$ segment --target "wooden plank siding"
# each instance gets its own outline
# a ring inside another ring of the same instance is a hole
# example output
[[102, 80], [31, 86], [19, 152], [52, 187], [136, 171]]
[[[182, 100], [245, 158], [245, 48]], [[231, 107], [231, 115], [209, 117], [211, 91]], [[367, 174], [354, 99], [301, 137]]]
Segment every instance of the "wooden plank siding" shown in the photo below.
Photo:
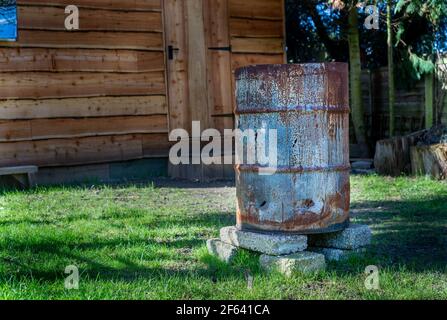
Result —
[[278, 38], [282, 39], [283, 35], [283, 25], [282, 20], [271, 20], [259, 19], [237, 18], [230, 18], [230, 27], [231, 35], [237, 37], [267, 38]]
[[[191, 120], [201, 120], [201, 129], [213, 128], [223, 133], [224, 129], [234, 129], [235, 91], [236, 87], [233, 74], [236, 68], [254, 64], [264, 64], [285, 63], [284, 41], [285, 37], [284, 22], [284, 0], [190, 0], [184, 1], [166, 0], [165, 21], [170, 31], [167, 35], [167, 43], [177, 49], [172, 60], [168, 60], [169, 83], [168, 88], [170, 103], [170, 128], [182, 128], [189, 131]], [[169, 173], [172, 177], [205, 180], [234, 178], [233, 166], [217, 165], [208, 166], [197, 164], [192, 165], [170, 166]], [[203, 79], [195, 77], [191, 78], [191, 74], [203, 74], [202, 68], [198, 68], [194, 63], [203, 60], [203, 46], [207, 49], [207, 83], [203, 83]], [[193, 16], [188, 13], [187, 1], [193, 2], [197, 7], [202, 6]], [[205, 106], [190, 105], [190, 101], [198, 101], [198, 96]], [[207, 103], [203, 102], [200, 92], [208, 92]], [[203, 19], [204, 38], [201, 29], [200, 15]], [[190, 23], [191, 17], [197, 21]], [[192, 58], [189, 51], [194, 50]], [[199, 81], [191, 81], [191, 79], [202, 79]], [[190, 68], [196, 68], [192, 73]], [[187, 125], [182, 126], [186, 121]]]
[[0, 51], [0, 72], [20, 72], [24, 71], [53, 72], [107, 72], [120, 73], [143, 72], [164, 71], [164, 53], [151, 51], [113, 50], [83, 49], [59, 49], [37, 48], [2, 48]]
[[[281, 64], [286, 62], [285, 47], [285, 5], [283, 0], [229, 0], [229, 28], [230, 42], [232, 50], [231, 61], [231, 68], [233, 73], [238, 68], [250, 65], [263, 64]], [[233, 74], [232, 78], [233, 94], [233, 104], [235, 107], [235, 91], [236, 87]]]
[[82, 73], [78, 72], [64, 73], [48, 73], [42, 72], [30, 73], [26, 72], [16, 73], [4, 72], [0, 74], [0, 97], [3, 99], [26, 99], [61, 98], [83, 97], [106, 96], [145, 95], [161, 95], [165, 94], [164, 72], [118, 74], [110, 73]]
[[[103, 9], [123, 11], [161, 11], [161, 4], [162, 0], [76, 0], [75, 3], [80, 8], [90, 8]], [[73, 0], [17, 0], [18, 5], [31, 5], [54, 6], [61, 7], [65, 8], [66, 6], [74, 4]]]
[[29, 30], [19, 30], [19, 42], [0, 42], [0, 46], [7, 47], [59, 48], [72, 48], [89, 49], [93, 48], [108, 49], [154, 50], [163, 51], [163, 38], [161, 33], [122, 32], [86, 31], [87, 32], [77, 31], [63, 31]]
[[64, 139], [52, 139], [32, 141], [14, 142], [0, 143], [0, 166], [11, 166], [11, 162], [17, 165], [34, 165], [45, 167], [75, 165], [81, 165], [91, 163], [98, 163], [139, 159], [147, 157], [166, 157], [169, 144], [166, 134], [135, 134], [131, 135], [102, 136]]
[[208, 101], [207, 72], [208, 62], [207, 57], [208, 51], [206, 47], [204, 16], [204, 3], [208, 0], [191, 0], [185, 1], [186, 27], [188, 31], [187, 51], [188, 53], [188, 68], [189, 104], [191, 112], [191, 121], [200, 121], [203, 127], [207, 128], [209, 126], [208, 119], [208, 114], [209, 110]]
[[[235, 87], [233, 73], [236, 68], [252, 64], [284, 63], [284, 0], [76, 0], [18, 0], [18, 42], [0, 42], [0, 166], [35, 165], [43, 167], [82, 165], [167, 156], [172, 143], [168, 141], [168, 130], [179, 128], [190, 130], [192, 120], [200, 120], [203, 128], [234, 129]], [[76, 4], [80, 11], [80, 30], [67, 31], [64, 26], [66, 5]], [[224, 175], [224, 167], [210, 170], [200, 169], [203, 174]], [[174, 48], [173, 59], [168, 59], [167, 48], [170, 44]]]
[[[274, 55], [281, 56], [283, 63], [285, 58], [284, 29], [284, 4], [283, 0], [264, 0], [260, 1], [254, 0], [229, 0], [229, 7], [231, 44], [233, 53], [258, 54]], [[272, 57], [267, 57], [268, 60]]]
[[133, 133], [167, 133], [167, 119], [165, 115], [154, 115], [150, 116], [124, 116], [108, 117], [86, 118], [65, 118], [43, 119], [4, 121], [0, 121], [0, 142], [38, 140], [60, 138], [83, 137], [105, 135], [113, 135]]
[[230, 5], [229, 9], [230, 17], [237, 17], [253, 19], [278, 20], [282, 20], [284, 16], [284, 4], [282, 0], [230, 0]]
[[[215, 0], [209, 2], [208, 10], [213, 13], [206, 16], [210, 19], [207, 23], [209, 35], [209, 47], [231, 47], [231, 52], [218, 50], [210, 52], [209, 70], [212, 77], [210, 84], [212, 91], [211, 102], [212, 110], [211, 114], [214, 127], [220, 130], [234, 128], [235, 86], [233, 73], [236, 68], [254, 64], [267, 64], [284, 63], [285, 59], [284, 40], [284, 4], [282, 0]], [[230, 74], [226, 73], [228, 69], [232, 70]], [[226, 94], [231, 91], [232, 95]]]
[[232, 66], [233, 70], [242, 67], [250, 65], [263, 64], [282, 64], [284, 59], [284, 55], [273, 54], [275, 55], [265, 54], [232, 54]]
[[[162, 16], [160, 12], [117, 11], [106, 10], [102, 9], [82, 9], [79, 19], [80, 30], [84, 31], [103, 31], [154, 32], [163, 33]], [[18, 9], [18, 14], [20, 18], [18, 26], [20, 30], [46, 30], [65, 31], [65, 27], [64, 22], [67, 16], [64, 11], [58, 7], [50, 6], [20, 6]]]
[[54, 99], [4, 100], [0, 100], [0, 120], [19, 120], [30, 119], [53, 118], [73, 118], [96, 117], [119, 116], [129, 116], [162, 115], [167, 114], [167, 104], [165, 96], [131, 96], [109, 97], [79, 98]]
[[25, 165], [36, 165], [46, 167], [76, 165], [166, 156], [169, 150], [166, 90], [162, 0], [77, 0], [76, 4], [80, 10], [80, 30], [66, 31], [64, 25], [66, 15], [63, 9], [74, 2], [66, 0], [18, 0], [18, 42], [0, 42], [0, 166]]
[[[207, 66], [208, 86], [209, 126], [220, 131], [222, 134], [224, 129], [231, 129], [234, 127], [233, 118], [232, 82], [231, 63], [231, 54], [230, 50], [220, 50], [208, 49], [208, 61]], [[227, 0], [212, 0], [210, 1], [205, 1], [204, 13], [205, 19], [205, 29], [207, 45], [208, 48], [226, 48], [230, 47], [229, 7]]]
[[190, 130], [191, 126], [191, 112], [188, 103], [189, 99], [188, 76], [188, 72], [189, 68], [188, 61], [186, 27], [185, 1], [163, 0], [163, 7], [165, 30], [165, 38], [166, 46], [172, 46], [175, 50], [172, 59], [167, 59], [167, 78], [169, 109], [169, 129], [172, 130], [179, 128]]
[[255, 54], [257, 53], [279, 55], [284, 56], [284, 4], [282, 0], [264, 0], [260, 1], [252, 0], [229, 0], [230, 25], [230, 29], [232, 52], [237, 53]]

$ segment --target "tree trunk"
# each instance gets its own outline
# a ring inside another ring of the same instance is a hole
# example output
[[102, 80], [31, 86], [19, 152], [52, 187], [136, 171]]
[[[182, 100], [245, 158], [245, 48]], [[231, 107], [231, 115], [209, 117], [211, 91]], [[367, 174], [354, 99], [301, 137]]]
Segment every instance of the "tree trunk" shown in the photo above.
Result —
[[387, 0], [387, 40], [388, 62], [388, 72], [389, 88], [388, 92], [389, 102], [389, 136], [392, 137], [395, 135], [395, 90], [394, 71], [393, 48], [393, 41], [392, 18], [392, 4], [391, 0]]
[[350, 9], [349, 16], [348, 38], [349, 46], [350, 73], [351, 107], [352, 117], [357, 144], [366, 145], [366, 136], [364, 120], [364, 110], [362, 100], [361, 75], [361, 62], [360, 51], [357, 8], [355, 6]]
[[437, 144], [439, 145], [423, 146], [416, 146], [411, 148], [411, 162], [413, 174], [418, 175], [425, 175], [430, 176], [436, 179], [443, 180], [447, 179], [447, 144]]
[[434, 75], [431, 73], [425, 75], [425, 127], [426, 129], [430, 129], [434, 124], [434, 114], [433, 110], [434, 106]]
[[392, 138], [378, 141], [376, 147], [376, 152], [374, 161], [374, 165], [377, 173], [382, 175], [399, 176], [403, 174], [411, 174], [411, 160], [410, 151], [411, 147], [415, 145], [415, 140], [425, 132], [423, 131], [406, 136]]
[[330, 37], [326, 27], [321, 16], [320, 15], [317, 4], [319, 4], [312, 1], [303, 1], [303, 8], [307, 10], [308, 15], [312, 18], [313, 23], [315, 24], [316, 32], [319, 38], [324, 45], [328, 53], [331, 58], [337, 61], [344, 61], [345, 57], [345, 53], [348, 48], [348, 45], [345, 40], [335, 40]]

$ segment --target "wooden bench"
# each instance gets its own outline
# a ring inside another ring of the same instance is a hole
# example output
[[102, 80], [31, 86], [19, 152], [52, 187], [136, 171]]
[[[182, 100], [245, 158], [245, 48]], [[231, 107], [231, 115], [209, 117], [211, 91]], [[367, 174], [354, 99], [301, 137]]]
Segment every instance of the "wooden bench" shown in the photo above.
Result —
[[24, 188], [31, 187], [35, 187], [35, 175], [38, 171], [38, 166], [20, 166], [18, 167], [6, 167], [0, 168], [0, 178], [5, 177], [7, 179], [3, 179], [7, 185], [11, 185], [20, 187]]

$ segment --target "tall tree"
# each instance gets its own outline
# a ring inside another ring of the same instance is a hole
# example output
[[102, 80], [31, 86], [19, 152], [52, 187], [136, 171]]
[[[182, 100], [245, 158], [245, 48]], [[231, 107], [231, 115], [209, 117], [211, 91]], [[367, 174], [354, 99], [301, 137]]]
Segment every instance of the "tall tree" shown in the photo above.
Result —
[[350, 73], [350, 87], [351, 105], [352, 119], [354, 126], [355, 136], [358, 144], [366, 146], [366, 135], [364, 117], [364, 112], [361, 83], [361, 55], [360, 51], [358, 11], [356, 6], [352, 5], [349, 9], [348, 28], [349, 57]]
[[[298, 34], [294, 41], [297, 45], [298, 50], [290, 50], [289, 54], [297, 54], [299, 58], [290, 58], [294, 61], [310, 61], [333, 60], [350, 62], [351, 101], [353, 125], [356, 137], [359, 142], [365, 141], [365, 128], [360, 87], [360, 65], [364, 68], [376, 68], [388, 66], [391, 70], [390, 75], [390, 105], [394, 105], [393, 101], [393, 79], [396, 88], [413, 85], [416, 79], [421, 79], [422, 75], [433, 70], [434, 55], [432, 50], [442, 44], [447, 48], [447, 28], [439, 29], [440, 18], [446, 16], [447, 0], [441, 0], [291, 0], [287, 0], [288, 3], [296, 3], [292, 10], [297, 10], [299, 18], [294, 27], [288, 29], [288, 33]], [[385, 13], [388, 4], [392, 7], [386, 19], [392, 23], [385, 23], [385, 19], [379, 23], [379, 30], [370, 30], [363, 27], [363, 21], [369, 13], [363, 12], [355, 7], [370, 4], [377, 5], [380, 11]], [[321, 53], [323, 43], [326, 54], [326, 58]], [[390, 119], [391, 133], [395, 124]], [[392, 71], [397, 64], [399, 68], [399, 72]]]
[[423, 75], [433, 73], [434, 69], [434, 60], [439, 47], [438, 39], [442, 39], [446, 41], [445, 36], [441, 35], [447, 31], [442, 29], [442, 23], [446, 17], [447, 13], [447, 1], [443, 0], [431, 0], [427, 1], [417, 0], [397, 0], [394, 11], [397, 28], [395, 43], [396, 52], [398, 51], [403, 63], [408, 67], [411, 76], [416, 79], [421, 79]]
[[[435, 62], [439, 55], [439, 51], [445, 49], [446, 41], [445, 34], [446, 32], [444, 23], [447, 15], [447, 2], [444, 0], [432, 0], [428, 1], [414, 0], [397, 0], [395, 13], [401, 20], [397, 27], [396, 46], [408, 62], [413, 77], [417, 79], [425, 78], [425, 127], [428, 128], [434, 124], [434, 85]], [[413, 27], [416, 23], [417, 28]], [[440, 43], [444, 40], [444, 44]]]
[[344, 10], [348, 13], [347, 28], [347, 35], [349, 51], [350, 83], [350, 100], [352, 119], [356, 139], [358, 144], [363, 147], [365, 153], [367, 150], [367, 143], [365, 125], [363, 100], [361, 82], [361, 73], [362, 69], [360, 43], [358, 1], [356, 0], [345, 1], [339, 0], [330, 0], [329, 2], [334, 9]]
[[395, 133], [395, 86], [394, 63], [394, 56], [393, 52], [394, 48], [393, 36], [392, 15], [392, 0], [387, 0], [387, 37], [388, 75], [388, 80], [389, 86], [388, 90], [389, 106], [389, 136], [393, 137]]

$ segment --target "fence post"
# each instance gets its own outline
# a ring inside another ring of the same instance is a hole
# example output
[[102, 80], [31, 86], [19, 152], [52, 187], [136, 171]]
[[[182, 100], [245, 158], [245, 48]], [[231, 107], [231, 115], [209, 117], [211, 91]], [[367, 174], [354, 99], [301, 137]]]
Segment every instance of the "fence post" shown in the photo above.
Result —
[[433, 91], [434, 87], [433, 85], [434, 81], [434, 77], [433, 73], [430, 73], [425, 75], [425, 128], [428, 129], [432, 127], [434, 123], [433, 122], [434, 118], [433, 117], [434, 97], [434, 93]]

